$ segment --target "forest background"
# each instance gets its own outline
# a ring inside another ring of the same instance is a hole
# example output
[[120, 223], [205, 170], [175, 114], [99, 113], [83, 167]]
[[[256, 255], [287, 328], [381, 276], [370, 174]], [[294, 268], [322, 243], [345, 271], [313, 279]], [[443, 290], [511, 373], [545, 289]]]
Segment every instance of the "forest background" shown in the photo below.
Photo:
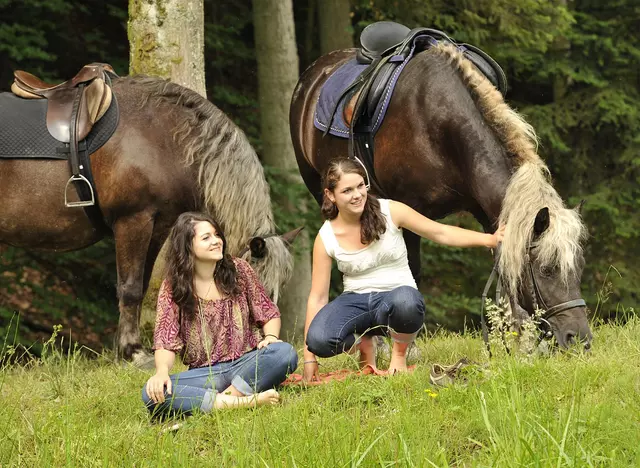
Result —
[[[525, 115], [540, 135], [540, 153], [551, 169], [556, 189], [570, 206], [586, 201], [582, 212], [590, 234], [585, 247], [586, 266], [581, 286], [593, 317], [607, 320], [638, 304], [640, 274], [635, 264], [640, 252], [639, 233], [640, 175], [640, 6], [636, 0], [480, 0], [475, 2], [434, 0], [354, 1], [295, 0], [294, 9], [297, 48], [301, 73], [338, 37], [357, 45], [359, 34], [366, 25], [379, 20], [395, 20], [410, 27], [425, 26], [443, 30], [458, 41], [480, 46], [501, 64], [509, 80], [508, 102]], [[71, 339], [97, 349], [111, 338], [117, 321], [116, 276], [113, 242], [107, 239], [88, 249], [64, 254], [47, 254], [0, 246], [0, 334], [17, 333], [15, 339], [28, 345], [50, 336], [54, 324], [60, 324]], [[127, 37], [128, 1], [82, 0], [0, 0], [0, 91], [8, 91], [14, 69], [25, 69], [53, 83], [70, 78], [85, 64], [96, 61], [110, 63], [121, 76], [129, 70], [129, 43]], [[260, 155], [262, 147], [259, 126], [258, 83], [251, 0], [205, 0], [205, 64], [207, 96], [243, 129]], [[424, 241], [422, 252], [423, 262], [421, 288], [427, 302], [427, 326], [459, 330], [477, 324], [481, 292], [491, 267], [491, 257], [486, 251], [445, 248]], [[282, 231], [304, 223], [311, 233], [320, 225], [320, 215], [304, 186], [292, 184], [277, 171], [265, 166], [275, 198], [287, 197], [292, 203], [277, 203], [276, 216]], [[451, 216], [445, 221], [480, 230], [470, 215]], [[306, 203], [313, 208], [305, 215], [295, 208]], [[339, 292], [339, 276], [335, 275], [332, 292]], [[152, 308], [155, 297], [147, 297], [147, 308]], [[334, 21], [321, 20], [330, 12]], [[19, 313], [19, 327], [13, 327]]]

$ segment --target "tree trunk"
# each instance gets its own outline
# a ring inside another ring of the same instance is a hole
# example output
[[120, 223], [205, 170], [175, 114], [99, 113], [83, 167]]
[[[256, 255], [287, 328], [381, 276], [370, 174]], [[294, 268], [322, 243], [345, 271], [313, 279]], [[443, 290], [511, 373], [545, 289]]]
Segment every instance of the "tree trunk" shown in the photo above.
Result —
[[353, 28], [351, 24], [351, 8], [349, 0], [321, 0], [318, 10], [319, 18], [320, 42], [322, 55], [332, 51], [349, 48], [353, 47]]
[[[556, 36], [551, 46], [551, 54], [554, 59], [559, 62], [567, 60], [570, 54], [571, 43], [565, 35], [560, 35]], [[553, 78], [553, 101], [559, 101], [565, 97], [570, 85], [570, 81], [568, 77], [557, 73]], [[565, 8], [567, 7], [567, 0], [559, 0], [558, 5]]]
[[[142, 74], [162, 77], [193, 90], [206, 97], [204, 62], [204, 11], [203, 0], [129, 0], [128, 36], [130, 47], [130, 60], [129, 71], [131, 75]], [[166, 243], [156, 260], [149, 287], [144, 299], [141, 317], [141, 324], [155, 319], [155, 304], [164, 271], [166, 248]]]
[[[298, 173], [289, 131], [289, 107], [292, 94], [298, 78], [298, 60], [296, 48], [292, 0], [253, 0], [254, 28], [258, 71], [261, 138], [263, 146], [262, 159], [265, 164], [286, 172], [292, 183], [302, 184], [302, 180]], [[311, 265], [308, 233], [303, 231], [296, 241], [294, 272], [291, 279], [285, 288], [279, 303], [282, 314], [283, 328], [282, 337], [289, 339], [302, 336], [306, 311], [306, 300], [310, 289]], [[287, 203], [287, 200], [273, 200], [277, 203]]]
[[204, 13], [203, 0], [129, 0], [128, 36], [130, 45], [130, 75], [143, 74], [159, 76], [191, 89], [206, 97], [204, 66]]

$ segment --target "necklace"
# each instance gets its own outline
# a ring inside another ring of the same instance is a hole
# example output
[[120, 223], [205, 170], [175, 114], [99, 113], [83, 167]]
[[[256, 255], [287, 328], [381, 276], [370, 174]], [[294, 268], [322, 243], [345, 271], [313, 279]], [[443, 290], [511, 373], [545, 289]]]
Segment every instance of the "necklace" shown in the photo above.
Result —
[[[209, 364], [211, 361], [211, 344], [206, 328], [206, 323], [201, 301], [206, 300], [199, 297], [198, 295], [198, 306], [200, 323], [201, 333], [201, 344], [203, 347]], [[204, 297], [208, 297], [212, 286], [216, 278], [212, 278], [206, 293]]]

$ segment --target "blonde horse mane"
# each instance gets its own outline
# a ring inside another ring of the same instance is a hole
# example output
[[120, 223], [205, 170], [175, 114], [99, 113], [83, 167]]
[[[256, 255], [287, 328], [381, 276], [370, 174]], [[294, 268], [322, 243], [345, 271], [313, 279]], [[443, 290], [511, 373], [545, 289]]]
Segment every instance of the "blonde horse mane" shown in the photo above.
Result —
[[[244, 133], [219, 109], [209, 101], [193, 91], [168, 81], [149, 78], [135, 78], [149, 90], [149, 97], [167, 100], [181, 107], [182, 112], [175, 116], [174, 140], [183, 150], [185, 166], [195, 166], [198, 181], [204, 200], [203, 209], [211, 214], [221, 225], [227, 239], [230, 255], [238, 255], [253, 237], [271, 235], [276, 229], [271, 204], [270, 193], [262, 165]], [[265, 287], [277, 301], [280, 288], [290, 276], [292, 269], [292, 257], [283, 240], [278, 236], [266, 238], [267, 252], [264, 259], [253, 261], [252, 265]]]
[[[549, 170], [537, 153], [537, 137], [534, 129], [514, 110], [507, 105], [500, 93], [483, 74], [452, 45], [443, 43], [431, 49], [432, 53], [445, 58], [460, 71], [463, 81], [473, 92], [477, 106], [502, 142], [513, 161], [514, 171], [505, 194], [499, 222], [507, 225], [499, 263], [499, 269], [508, 292], [515, 295], [524, 273], [525, 260], [529, 248], [533, 246], [539, 268], [557, 268], [560, 279], [566, 286], [571, 273], [578, 267], [578, 258], [582, 256], [581, 243], [586, 235], [586, 229], [577, 211], [565, 207], [562, 200], [552, 185]], [[537, 213], [544, 207], [549, 208], [550, 222], [549, 228], [532, 245], [534, 224]]]

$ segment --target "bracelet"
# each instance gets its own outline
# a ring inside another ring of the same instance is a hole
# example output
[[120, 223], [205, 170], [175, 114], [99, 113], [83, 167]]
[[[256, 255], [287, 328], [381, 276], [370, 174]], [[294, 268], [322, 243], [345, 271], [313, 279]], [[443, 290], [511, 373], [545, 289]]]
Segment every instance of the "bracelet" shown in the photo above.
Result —
[[316, 360], [310, 360], [308, 361], [304, 361], [303, 364], [305, 365], [310, 363], [314, 363], [319, 365], [318, 361]]
[[265, 334], [265, 339], [267, 336], [271, 336], [273, 337], [277, 340], [279, 340], [279, 337], [273, 334]]

